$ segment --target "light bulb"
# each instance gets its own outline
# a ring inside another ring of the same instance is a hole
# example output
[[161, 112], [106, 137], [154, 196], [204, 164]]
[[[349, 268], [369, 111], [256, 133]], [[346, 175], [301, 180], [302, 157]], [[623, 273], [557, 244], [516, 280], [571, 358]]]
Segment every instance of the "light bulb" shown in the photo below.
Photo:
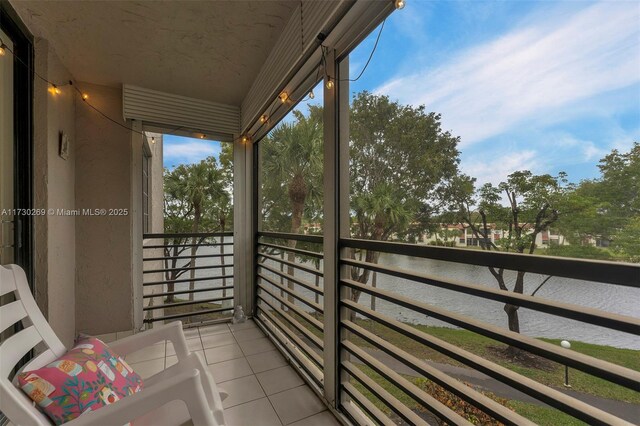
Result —
[[205, 139], [206, 138], [206, 134], [201, 134], [200, 137], [200, 139]]
[[82, 99], [85, 100], [86, 100], [90, 97], [89, 96], [87, 93], [83, 93], [82, 95]]
[[155, 144], [155, 137], [152, 137], [151, 139], [151, 143], [154, 144]]
[[314, 99], [315, 97], [313, 90], [311, 90], [308, 95], [308, 96], [310, 99]]
[[333, 89], [334, 85], [333, 79], [332, 81], [330, 77], [326, 84], [326, 88], [329, 89]]
[[0, 56], [4, 56], [6, 54], [6, 50], [7, 48], [5, 44], [3, 43], [1, 44], [0, 45]]
[[50, 88], [47, 90], [53, 95], [57, 95], [61, 93], [61, 90], [54, 84], [52, 84]]
[[245, 135], [245, 136], [242, 137], [242, 143], [246, 144], [246, 143], [250, 142], [250, 138], [249, 137]]
[[406, 4], [405, 0], [395, 0], [394, 3], [396, 9], [398, 10], [403, 9], [406, 5]]
[[268, 120], [266, 115], [262, 115], [260, 118], [260, 122], [264, 124], [264, 123], [268, 122], [266, 121]]
[[284, 103], [288, 100], [289, 96], [288, 96], [287, 92], [282, 92], [279, 96], [280, 101], [283, 103]]

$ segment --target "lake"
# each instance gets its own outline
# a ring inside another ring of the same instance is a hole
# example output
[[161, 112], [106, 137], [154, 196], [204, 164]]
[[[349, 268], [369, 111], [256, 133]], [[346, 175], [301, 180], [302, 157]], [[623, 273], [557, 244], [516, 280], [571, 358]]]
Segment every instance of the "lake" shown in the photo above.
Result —
[[[537, 292], [536, 297], [598, 309], [610, 312], [640, 318], [640, 289], [601, 283], [553, 277]], [[378, 274], [376, 287], [386, 290], [497, 326], [507, 327], [507, 318], [503, 308], [504, 304], [394, 277]], [[636, 336], [527, 309], [519, 308], [521, 333], [531, 336], [575, 340], [591, 343], [640, 350], [640, 339]], [[487, 268], [478, 266], [389, 254], [382, 254], [378, 263], [409, 270], [494, 288], [498, 288], [495, 280]], [[382, 300], [375, 300], [376, 311], [401, 321], [419, 324], [454, 327], [448, 324]], [[525, 279], [525, 294], [529, 294], [545, 279], [546, 275], [526, 274]], [[313, 284], [315, 276], [296, 270], [297, 276]], [[201, 247], [197, 254], [218, 253], [218, 247]], [[219, 258], [199, 259], [198, 266], [209, 264], [219, 264]], [[358, 302], [370, 308], [372, 302], [368, 295], [363, 294]], [[513, 287], [515, 272], [507, 271], [506, 275], [509, 288]], [[315, 294], [303, 288], [296, 288], [301, 294], [312, 300]], [[219, 270], [198, 270], [197, 276], [208, 274], [220, 274]], [[197, 294], [198, 300], [216, 296], [208, 292]], [[197, 287], [211, 286], [211, 283], [196, 282]], [[272, 261], [266, 263], [275, 266]]]

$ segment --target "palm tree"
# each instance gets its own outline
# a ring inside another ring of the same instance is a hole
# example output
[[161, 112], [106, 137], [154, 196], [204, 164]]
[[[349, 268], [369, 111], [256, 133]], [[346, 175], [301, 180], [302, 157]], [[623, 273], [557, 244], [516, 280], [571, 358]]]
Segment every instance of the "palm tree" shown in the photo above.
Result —
[[[209, 157], [197, 164], [181, 165], [170, 172], [166, 172], [164, 181], [165, 189], [165, 217], [169, 207], [180, 206], [181, 217], [167, 223], [169, 225], [173, 224], [180, 227], [180, 229], [171, 229], [172, 232], [185, 232], [190, 224], [190, 231], [195, 234], [201, 231], [203, 218], [208, 219], [205, 227], [210, 228], [215, 225], [209, 224], [209, 217], [214, 210], [214, 206], [227, 195], [222, 180], [220, 170], [214, 157]], [[204, 238], [195, 236], [191, 238], [190, 260], [183, 268], [190, 268], [190, 279], [189, 290], [195, 290], [195, 278], [196, 254], [199, 245], [204, 242]], [[189, 293], [189, 301], [194, 301], [194, 294]], [[169, 284], [168, 292], [173, 292], [173, 284]], [[169, 282], [176, 277], [169, 278]], [[174, 240], [174, 244], [180, 243]], [[185, 270], [179, 272], [184, 273]]]
[[[310, 107], [310, 115], [306, 116], [298, 111], [294, 111], [295, 122], [291, 123], [285, 122], [279, 125], [260, 143], [263, 179], [263, 198], [275, 204], [284, 212], [290, 212], [289, 232], [294, 233], [300, 232], [305, 211], [309, 216], [317, 216], [320, 209], [322, 197], [322, 183], [323, 153], [322, 149], [323, 133], [321, 108], [316, 107]], [[282, 205], [280, 195], [286, 190], [289, 206]], [[288, 260], [292, 262], [295, 260], [295, 253], [289, 253]], [[296, 241], [292, 240], [288, 243], [288, 247], [296, 247]], [[288, 267], [288, 274], [294, 275], [293, 267]], [[295, 284], [289, 280], [288, 287], [293, 289]]]

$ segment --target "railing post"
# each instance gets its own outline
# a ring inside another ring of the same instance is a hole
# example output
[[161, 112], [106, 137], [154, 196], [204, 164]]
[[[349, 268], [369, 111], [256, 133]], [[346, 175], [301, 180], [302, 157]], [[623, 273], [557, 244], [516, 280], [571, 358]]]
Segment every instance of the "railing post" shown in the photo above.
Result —
[[[341, 356], [340, 343], [342, 338], [339, 325], [340, 317], [340, 249], [339, 242], [341, 237], [347, 237], [349, 232], [348, 199], [349, 194], [348, 171], [348, 99], [349, 92], [348, 77], [348, 59], [343, 60], [340, 64], [336, 63], [334, 49], [328, 49], [325, 65], [327, 72], [324, 83], [324, 236], [323, 244], [324, 284], [324, 397], [335, 408], [339, 407], [341, 377], [340, 364]], [[333, 87], [326, 87], [329, 79], [333, 82]]]
[[246, 314], [250, 315], [254, 309], [254, 301], [255, 257], [256, 233], [255, 224], [258, 207], [254, 203], [254, 192], [257, 187], [257, 174], [254, 169], [257, 164], [254, 158], [257, 148], [251, 144], [244, 144], [236, 134], [234, 140], [234, 262], [234, 305], [242, 305]]

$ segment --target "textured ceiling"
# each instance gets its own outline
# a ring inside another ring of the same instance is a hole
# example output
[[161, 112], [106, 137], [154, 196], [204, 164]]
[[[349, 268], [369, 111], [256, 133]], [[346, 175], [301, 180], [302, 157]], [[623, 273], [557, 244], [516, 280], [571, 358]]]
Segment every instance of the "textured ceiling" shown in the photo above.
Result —
[[10, 0], [13, 6], [35, 36], [48, 39], [55, 51], [77, 80], [118, 87], [124, 83], [186, 96], [234, 105], [240, 104], [294, 9], [300, 2], [295, 0], [235, 1], [63, 1]]

